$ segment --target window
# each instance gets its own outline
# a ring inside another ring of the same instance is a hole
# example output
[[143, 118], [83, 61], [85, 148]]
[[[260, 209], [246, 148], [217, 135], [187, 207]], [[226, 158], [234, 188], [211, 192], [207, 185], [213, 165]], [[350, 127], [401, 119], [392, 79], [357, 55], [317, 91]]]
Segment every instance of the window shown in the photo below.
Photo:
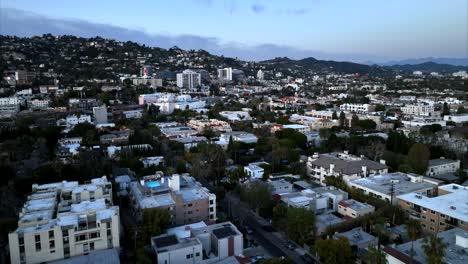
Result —
[[82, 234], [80, 235], [76, 235], [75, 237], [75, 241], [82, 241], [87, 239], [86, 236], [86, 234]]
[[19, 237], [19, 243], [20, 245], [24, 245], [24, 237]]
[[53, 249], [54, 247], [55, 249], [55, 241], [54, 240], [50, 240], [49, 243], [49, 248]]
[[49, 239], [55, 238], [54, 237], [54, 232], [55, 231], [51, 230], [49, 232]]
[[95, 249], [94, 242], [91, 242], [90, 245], [90, 250], [94, 250]]
[[210, 212], [214, 212], [214, 208], [211, 207], [210, 210]]
[[35, 235], [35, 242], [40, 242], [40, 235]]
[[434, 219], [430, 219], [430, 220], [433, 224], [435, 221]]
[[96, 238], [100, 237], [100, 232], [94, 232], [90, 233], [90, 238]]
[[432, 214], [436, 214], [436, 212], [432, 210], [431, 211]]
[[440, 222], [440, 226], [445, 226], [445, 223], [444, 222]]
[[214, 201], [215, 200], [210, 200], [209, 204], [210, 202], [210, 205], [213, 205]]
[[188, 207], [192, 207], [192, 205], [194, 204], [190, 203], [189, 202]]
[[200, 256], [200, 252], [197, 252], [196, 255], [198, 258]]

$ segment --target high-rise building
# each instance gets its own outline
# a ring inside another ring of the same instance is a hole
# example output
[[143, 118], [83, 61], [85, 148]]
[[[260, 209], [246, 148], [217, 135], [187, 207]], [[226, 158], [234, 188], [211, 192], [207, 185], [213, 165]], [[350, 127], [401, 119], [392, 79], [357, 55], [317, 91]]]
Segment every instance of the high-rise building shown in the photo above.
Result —
[[144, 78], [147, 78], [152, 77], [153, 74], [152, 67], [148, 65], [144, 66], [143, 66], [140, 71], [140, 76]]
[[201, 74], [191, 70], [185, 70], [181, 73], [177, 73], [177, 86], [180, 88], [184, 88], [191, 89], [196, 88], [196, 87], [201, 85]]
[[264, 72], [260, 69], [259, 71], [258, 69], [257, 75], [257, 79], [260, 80], [264, 80]]
[[97, 107], [93, 107], [93, 112], [95, 120], [95, 124], [104, 124], [108, 123], [107, 112], [107, 108], [104, 104], [104, 106]]
[[42, 263], [77, 256], [84, 255], [96, 250], [115, 248], [120, 247], [119, 238], [119, 207], [111, 205], [112, 197], [112, 184], [105, 177], [93, 179], [90, 183], [81, 185], [76, 182], [62, 182], [39, 185], [35, 184], [32, 187], [32, 193], [29, 197], [19, 215], [18, 228], [9, 234], [9, 243], [11, 263]]
[[228, 81], [232, 81], [233, 77], [232, 78], [233, 69], [229, 67], [230, 68], [218, 69], [218, 79]]

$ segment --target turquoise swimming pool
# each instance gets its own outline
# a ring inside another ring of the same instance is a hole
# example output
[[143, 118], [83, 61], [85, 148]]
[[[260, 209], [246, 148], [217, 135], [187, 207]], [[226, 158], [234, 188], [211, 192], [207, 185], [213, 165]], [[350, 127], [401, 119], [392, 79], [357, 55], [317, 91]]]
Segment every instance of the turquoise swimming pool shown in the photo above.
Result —
[[161, 185], [159, 181], [147, 181], [149, 182], [145, 182], [145, 185], [150, 188], [159, 187]]

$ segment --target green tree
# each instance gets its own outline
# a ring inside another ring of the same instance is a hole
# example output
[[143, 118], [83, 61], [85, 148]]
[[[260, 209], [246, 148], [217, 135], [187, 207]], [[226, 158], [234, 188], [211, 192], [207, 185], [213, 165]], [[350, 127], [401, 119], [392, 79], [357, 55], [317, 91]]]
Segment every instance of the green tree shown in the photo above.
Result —
[[341, 110], [339, 117], [339, 126], [341, 127], [345, 127], [346, 125], [346, 116], [344, 112], [342, 111]]
[[411, 262], [413, 262], [414, 256], [414, 241], [419, 238], [422, 232], [422, 228], [420, 222], [414, 219], [409, 219], [406, 225], [408, 237], [410, 238], [411, 242], [411, 249], [410, 254]]
[[353, 129], [357, 129], [359, 126], [359, 117], [354, 113], [352, 116], [351, 122], [351, 126]]
[[301, 245], [307, 241], [313, 236], [315, 228], [315, 213], [311, 210], [307, 210], [303, 208], [295, 208], [291, 207], [288, 208], [286, 217], [287, 219], [287, 229], [288, 237], [295, 241]]
[[448, 115], [450, 115], [450, 109], [447, 103], [448, 102], [444, 102], [443, 106], [442, 113], [443, 116]]
[[447, 246], [443, 241], [443, 239], [439, 237], [438, 238], [436, 234], [432, 234], [423, 239], [423, 243], [422, 247], [424, 252], [426, 256], [427, 263], [430, 264], [440, 264], [444, 263], [445, 250]]
[[386, 110], [385, 105], [379, 104], [377, 104], [375, 108], [375, 111], [378, 112], [382, 112]]
[[366, 259], [367, 263], [372, 264], [387, 264], [388, 262], [386, 258], [386, 254], [381, 250], [380, 246], [376, 246], [378, 247], [370, 247], [369, 252], [366, 257]]
[[325, 239], [327, 240], [320, 239], [316, 241], [314, 246], [315, 250], [319, 256], [322, 263], [325, 264], [343, 264], [352, 263], [353, 256], [351, 247], [350, 247], [348, 239], [342, 237], [338, 238], [340, 239]]
[[415, 173], [420, 174], [425, 174], [425, 173], [427, 169], [430, 157], [430, 153], [429, 149], [426, 145], [418, 143], [416, 143], [409, 149], [408, 154], [408, 163], [413, 169]]
[[157, 209], [144, 209], [141, 222], [141, 236], [143, 241], [150, 241], [151, 237], [159, 235], [163, 233], [169, 224], [170, 217], [167, 210]]
[[334, 110], [332, 114], [332, 120], [337, 120], [338, 118], [338, 116], [336, 110]]

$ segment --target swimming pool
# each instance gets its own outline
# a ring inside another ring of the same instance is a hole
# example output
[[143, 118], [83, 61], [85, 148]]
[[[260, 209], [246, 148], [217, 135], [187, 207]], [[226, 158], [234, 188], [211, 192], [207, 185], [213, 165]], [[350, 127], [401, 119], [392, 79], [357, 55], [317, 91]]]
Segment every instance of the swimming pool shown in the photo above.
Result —
[[145, 185], [150, 188], [159, 187], [161, 185], [159, 181], [147, 181], [149, 182], [145, 182]]

